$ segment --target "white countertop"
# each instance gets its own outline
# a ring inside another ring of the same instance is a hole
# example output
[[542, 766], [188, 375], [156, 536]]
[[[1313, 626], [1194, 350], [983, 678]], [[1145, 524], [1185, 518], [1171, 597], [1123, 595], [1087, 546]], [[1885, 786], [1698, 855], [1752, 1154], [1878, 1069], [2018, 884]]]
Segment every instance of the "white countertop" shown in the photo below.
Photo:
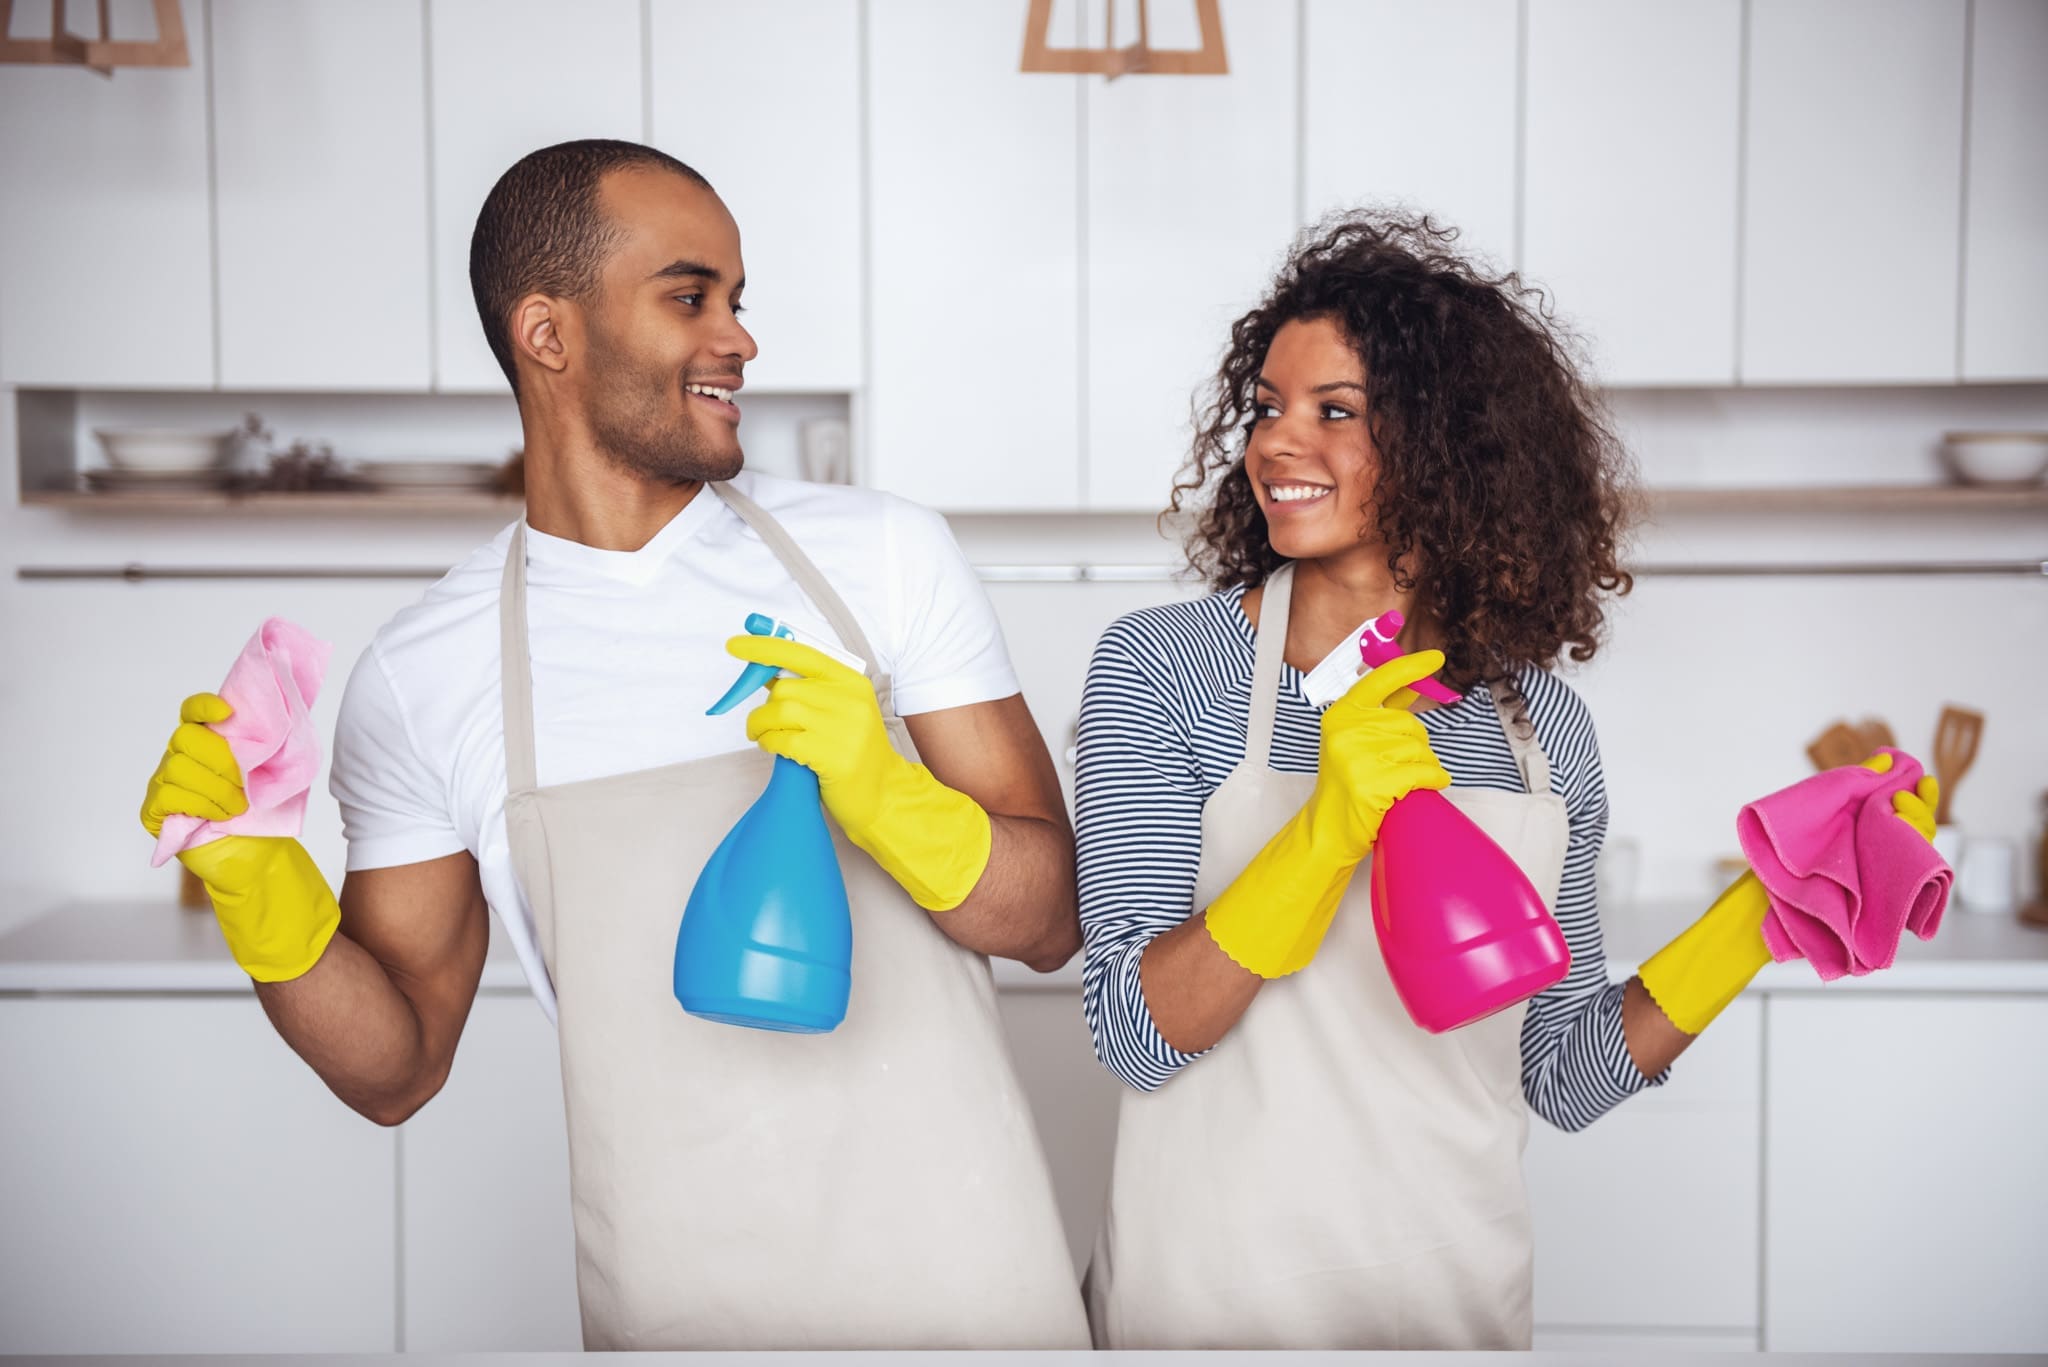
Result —
[[[0, 936], [0, 993], [156, 993], [248, 991], [251, 983], [229, 956], [210, 912], [185, 910], [164, 899], [64, 903]], [[2027, 926], [2011, 916], [1976, 915], [1952, 905], [1931, 943], [1908, 935], [1891, 970], [1825, 984], [1802, 962], [1769, 965], [1750, 988], [1762, 992], [2048, 992], [2048, 931]], [[1609, 973], [1617, 981], [1699, 914], [1702, 904], [1653, 902], [1612, 915], [1605, 922]], [[993, 961], [996, 983], [1004, 989], [1078, 991], [1081, 963], [1078, 956], [1061, 970], [1044, 976], [1010, 961]], [[522, 970], [495, 922], [479, 988], [488, 992], [527, 992]]]

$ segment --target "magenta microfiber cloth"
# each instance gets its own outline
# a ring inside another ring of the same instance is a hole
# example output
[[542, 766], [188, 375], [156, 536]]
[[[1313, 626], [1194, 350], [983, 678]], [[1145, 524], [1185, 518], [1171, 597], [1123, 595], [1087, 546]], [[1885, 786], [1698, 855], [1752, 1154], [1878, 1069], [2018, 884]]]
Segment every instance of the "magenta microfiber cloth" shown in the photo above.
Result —
[[1762, 929], [1767, 948], [1778, 963], [1805, 956], [1824, 981], [1890, 967], [1907, 929], [1926, 941], [1937, 932], [1953, 878], [1952, 869], [1917, 830], [1898, 816], [1892, 805], [1893, 793], [1913, 790], [1922, 774], [1922, 765], [1906, 752], [1886, 748], [1894, 763], [1884, 774], [1854, 764], [1830, 769], [1745, 806], [1737, 816], [1737, 832], [1744, 855], [1769, 895], [1769, 908]]
[[244, 813], [220, 823], [180, 814], [166, 816], [152, 858], [152, 867], [161, 865], [180, 852], [224, 835], [295, 836], [301, 832], [309, 789], [320, 768], [321, 746], [310, 717], [333, 647], [283, 618], [266, 619], [234, 662], [218, 694], [233, 708], [233, 715], [211, 727], [225, 738], [241, 770], [249, 806]]

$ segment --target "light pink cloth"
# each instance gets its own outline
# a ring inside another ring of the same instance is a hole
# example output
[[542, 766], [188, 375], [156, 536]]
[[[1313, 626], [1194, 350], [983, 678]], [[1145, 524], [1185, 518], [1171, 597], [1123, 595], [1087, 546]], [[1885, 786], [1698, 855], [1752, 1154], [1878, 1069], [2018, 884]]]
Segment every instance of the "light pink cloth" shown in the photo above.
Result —
[[1903, 751], [1885, 749], [1894, 759], [1890, 772], [1879, 774], [1855, 764], [1828, 770], [1743, 807], [1736, 821], [1742, 851], [1769, 895], [1770, 905], [1763, 927], [1764, 940], [1776, 962], [1806, 957], [1825, 981], [1891, 966], [1907, 929], [1926, 941], [1935, 936], [1954, 875], [1947, 862], [1892, 808], [1892, 794], [1913, 789], [1922, 775], [1921, 763]]
[[320, 766], [322, 751], [311, 715], [333, 647], [282, 617], [265, 620], [234, 662], [219, 693], [233, 709], [233, 715], [211, 727], [225, 738], [240, 768], [249, 805], [244, 813], [221, 823], [180, 814], [165, 817], [151, 864], [159, 867], [181, 851], [227, 835], [296, 836], [302, 831], [308, 792]]

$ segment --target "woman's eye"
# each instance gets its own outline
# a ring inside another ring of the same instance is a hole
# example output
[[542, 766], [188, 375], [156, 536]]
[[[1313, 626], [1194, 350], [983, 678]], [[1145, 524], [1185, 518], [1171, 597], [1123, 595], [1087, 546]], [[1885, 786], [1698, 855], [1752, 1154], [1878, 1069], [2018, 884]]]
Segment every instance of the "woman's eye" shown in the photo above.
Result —
[[1352, 412], [1337, 404], [1323, 404], [1322, 409], [1322, 415], [1327, 420], [1343, 420], [1355, 416]]
[[1277, 409], [1274, 405], [1266, 403], [1255, 403], [1253, 410], [1253, 418], [1255, 422], [1263, 420], [1277, 415]]

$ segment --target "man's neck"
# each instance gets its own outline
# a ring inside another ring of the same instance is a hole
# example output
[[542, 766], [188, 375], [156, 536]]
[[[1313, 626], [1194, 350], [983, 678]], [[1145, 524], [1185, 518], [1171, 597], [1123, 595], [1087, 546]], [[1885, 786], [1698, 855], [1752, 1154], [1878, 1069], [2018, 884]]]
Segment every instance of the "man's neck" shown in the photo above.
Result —
[[644, 546], [702, 491], [702, 483], [670, 484], [634, 472], [603, 456], [586, 430], [571, 430], [526, 412], [524, 474], [528, 525], [545, 534], [605, 550], [634, 551]]

